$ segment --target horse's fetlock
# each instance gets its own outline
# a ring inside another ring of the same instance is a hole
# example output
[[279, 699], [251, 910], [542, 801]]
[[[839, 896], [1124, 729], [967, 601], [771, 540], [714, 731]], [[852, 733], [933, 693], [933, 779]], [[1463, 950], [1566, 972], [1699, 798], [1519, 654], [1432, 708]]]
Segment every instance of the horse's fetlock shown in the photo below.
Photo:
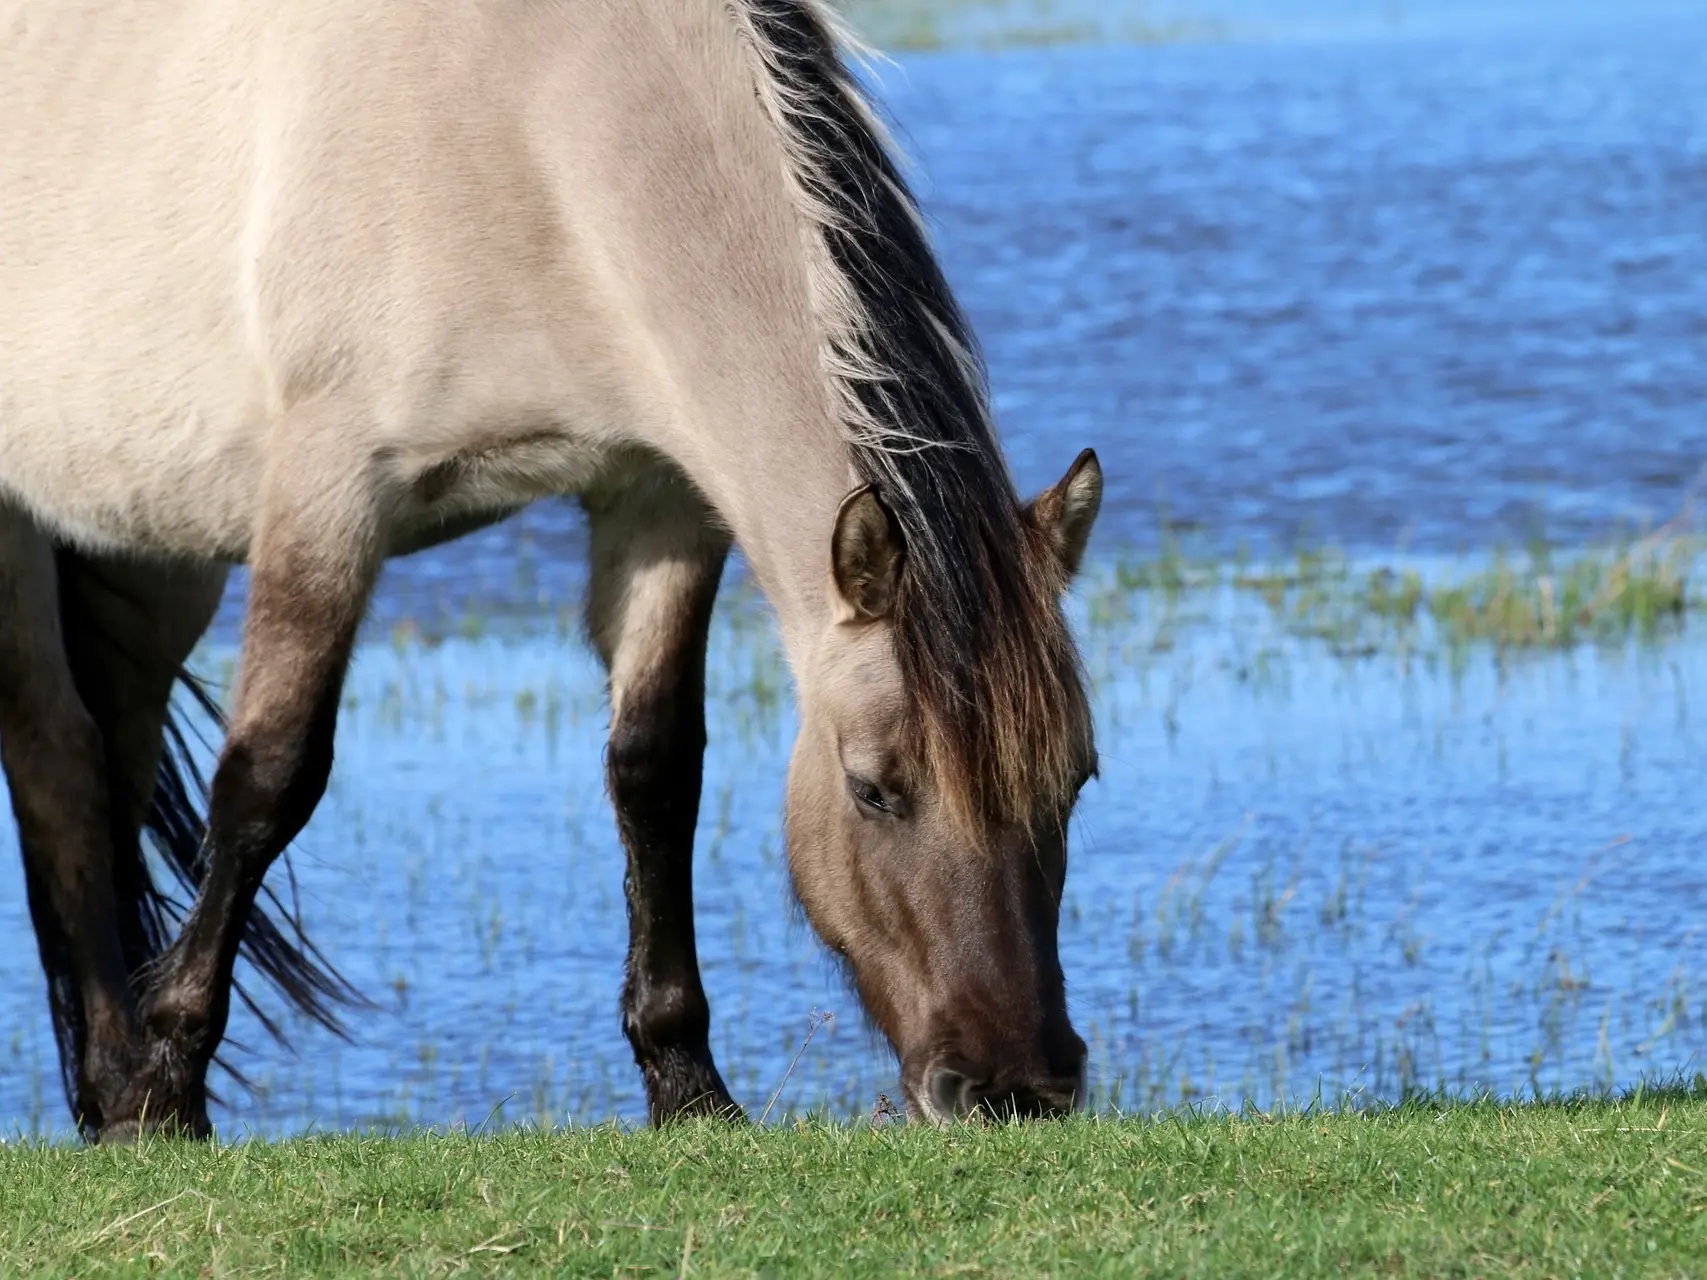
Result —
[[150, 992], [144, 1003], [141, 1018], [145, 1036], [155, 1049], [187, 1047], [197, 1044], [205, 1038], [210, 1022], [210, 994], [198, 984], [192, 986], [181, 981], [169, 981]]
[[702, 1051], [708, 1042], [710, 1021], [709, 1007], [703, 992], [680, 986], [659, 986], [650, 988], [642, 995], [631, 994], [625, 999], [624, 1032], [640, 1058], [668, 1049], [683, 1048]]
[[648, 1098], [649, 1120], [655, 1125], [696, 1117], [715, 1117], [739, 1123], [745, 1119], [745, 1114], [729, 1093], [707, 1049], [696, 1053], [680, 1050], [666, 1052], [641, 1065]]

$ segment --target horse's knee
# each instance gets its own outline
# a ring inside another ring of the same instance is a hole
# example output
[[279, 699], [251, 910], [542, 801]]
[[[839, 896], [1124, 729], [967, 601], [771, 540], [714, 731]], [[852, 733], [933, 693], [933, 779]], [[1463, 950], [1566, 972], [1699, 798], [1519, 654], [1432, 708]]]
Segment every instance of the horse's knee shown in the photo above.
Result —
[[706, 738], [703, 710], [668, 699], [642, 710], [627, 711], [613, 724], [607, 748], [606, 767], [612, 798], [620, 813], [629, 810], [670, 811], [689, 796], [696, 804]]
[[306, 733], [252, 734], [231, 739], [222, 753], [212, 789], [208, 830], [214, 842], [234, 853], [257, 879], [266, 868], [305, 827], [326, 790], [332, 766], [333, 726], [316, 723]]

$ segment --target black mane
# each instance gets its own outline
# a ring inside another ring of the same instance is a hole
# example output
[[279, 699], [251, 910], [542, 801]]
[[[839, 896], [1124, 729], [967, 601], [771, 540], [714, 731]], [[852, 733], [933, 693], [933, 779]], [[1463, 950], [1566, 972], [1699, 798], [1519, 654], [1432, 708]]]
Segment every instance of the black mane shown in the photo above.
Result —
[[1058, 605], [1059, 580], [1013, 488], [992, 424], [985, 370], [976, 342], [928, 242], [916, 201], [890, 153], [867, 96], [845, 64], [832, 21], [815, 0], [732, 0], [753, 33], [801, 192], [856, 315], [841, 324], [831, 319], [829, 365], [840, 381], [855, 469], [873, 487], [903, 534], [907, 557], [893, 617], [895, 647], [916, 713], [924, 752], [962, 819], [1029, 821], [1036, 805], [1059, 800], [1072, 787], [1088, 714], [1077, 657]]

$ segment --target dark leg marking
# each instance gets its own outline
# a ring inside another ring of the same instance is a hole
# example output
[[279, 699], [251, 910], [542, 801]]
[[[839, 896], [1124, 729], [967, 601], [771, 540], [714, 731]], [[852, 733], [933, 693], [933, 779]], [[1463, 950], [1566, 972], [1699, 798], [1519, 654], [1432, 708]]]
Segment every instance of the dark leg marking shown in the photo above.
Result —
[[710, 1013], [697, 962], [692, 895], [693, 836], [699, 810], [705, 745], [704, 674], [707, 635], [728, 543], [709, 521], [703, 503], [685, 482], [667, 471], [622, 492], [588, 499], [593, 531], [592, 632], [611, 674], [613, 720], [607, 756], [607, 780], [628, 858], [626, 880], [630, 943], [622, 1001], [624, 1029], [644, 1078], [652, 1123], [693, 1115], [742, 1116], [715, 1067], [708, 1041]]
[[80, 1128], [91, 1137], [100, 1130], [113, 1086], [127, 1076], [137, 1017], [121, 940], [120, 917], [111, 871], [110, 814], [101, 732], [79, 697], [65, 656], [52, 545], [24, 518], [0, 505], [0, 749], [19, 831], [29, 903], [46, 976], [67, 1097]]

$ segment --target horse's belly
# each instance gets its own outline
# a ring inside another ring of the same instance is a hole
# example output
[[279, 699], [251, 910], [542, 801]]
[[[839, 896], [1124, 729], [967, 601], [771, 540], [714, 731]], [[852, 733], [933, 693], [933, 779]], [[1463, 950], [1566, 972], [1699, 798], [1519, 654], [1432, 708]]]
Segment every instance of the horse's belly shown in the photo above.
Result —
[[61, 540], [93, 550], [146, 553], [236, 562], [246, 557], [262, 469], [256, 432], [212, 425], [194, 411], [166, 420], [138, 422], [116, 407], [109, 416], [70, 422], [51, 414], [0, 416], [0, 488]]

